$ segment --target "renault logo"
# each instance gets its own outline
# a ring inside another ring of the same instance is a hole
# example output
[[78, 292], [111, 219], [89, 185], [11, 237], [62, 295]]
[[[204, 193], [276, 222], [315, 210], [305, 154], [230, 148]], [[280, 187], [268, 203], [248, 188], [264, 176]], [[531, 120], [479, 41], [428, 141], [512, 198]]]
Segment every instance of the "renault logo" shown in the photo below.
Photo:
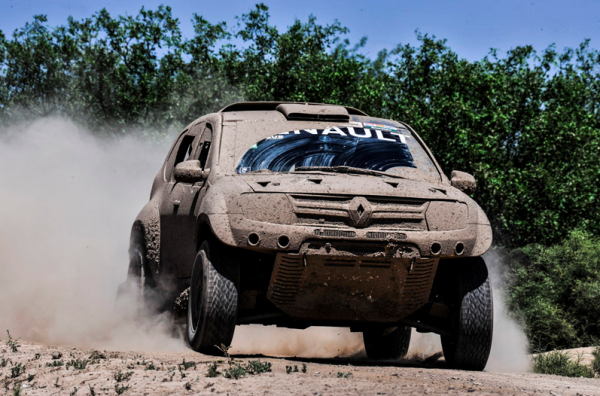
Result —
[[354, 226], [359, 227], [366, 227], [371, 217], [373, 210], [371, 205], [368, 200], [363, 197], [356, 197], [350, 202], [349, 209], [349, 213], [351, 222]]

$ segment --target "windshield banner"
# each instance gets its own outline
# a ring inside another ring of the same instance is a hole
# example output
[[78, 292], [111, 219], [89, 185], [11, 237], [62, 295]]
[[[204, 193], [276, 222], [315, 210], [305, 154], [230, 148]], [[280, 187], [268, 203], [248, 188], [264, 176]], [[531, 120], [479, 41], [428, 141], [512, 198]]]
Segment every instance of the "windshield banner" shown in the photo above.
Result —
[[267, 138], [253, 145], [244, 155], [236, 168], [237, 173], [245, 173], [265, 169], [277, 172], [288, 172], [300, 167], [331, 167], [342, 166], [381, 171], [399, 167], [407, 167], [416, 168], [414, 161], [407, 143], [408, 139], [412, 139], [408, 131], [402, 129], [398, 131], [351, 127], [330, 127], [323, 129], [306, 129], [284, 132]]
[[410, 138], [410, 133], [406, 130], [389, 130], [373, 129], [349, 127], [331, 127], [324, 129], [309, 129], [297, 130], [289, 132], [285, 132], [269, 137], [264, 140], [280, 139], [285, 135], [293, 134], [296, 135], [301, 135], [303, 134], [328, 136], [335, 135], [339, 136], [372, 139], [377, 139], [392, 142], [398, 142], [406, 144], [406, 138]]

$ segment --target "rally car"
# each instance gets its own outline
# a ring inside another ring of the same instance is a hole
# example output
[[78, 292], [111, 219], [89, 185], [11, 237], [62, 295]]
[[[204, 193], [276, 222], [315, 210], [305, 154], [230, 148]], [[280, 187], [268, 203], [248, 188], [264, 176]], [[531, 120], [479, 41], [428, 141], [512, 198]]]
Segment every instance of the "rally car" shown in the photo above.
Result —
[[398, 359], [407, 353], [412, 329], [440, 334], [446, 361], [450, 367], [475, 370], [484, 369], [491, 349], [493, 313], [490, 282], [483, 256], [492, 242], [491, 226], [483, 210], [469, 195], [475, 191], [475, 179], [465, 172], [453, 171], [449, 180], [419, 135], [404, 122], [370, 117], [358, 109], [336, 105], [278, 102], [235, 103], [218, 112], [196, 119], [178, 135], [154, 181], [150, 199], [132, 226], [128, 280], [123, 287], [136, 286], [145, 305], [171, 309], [186, 323], [188, 343], [196, 351], [209, 354], [221, 353], [214, 345], [230, 344], [237, 324], [261, 324], [303, 329], [312, 326], [342, 326], [363, 334], [366, 353], [371, 359]]

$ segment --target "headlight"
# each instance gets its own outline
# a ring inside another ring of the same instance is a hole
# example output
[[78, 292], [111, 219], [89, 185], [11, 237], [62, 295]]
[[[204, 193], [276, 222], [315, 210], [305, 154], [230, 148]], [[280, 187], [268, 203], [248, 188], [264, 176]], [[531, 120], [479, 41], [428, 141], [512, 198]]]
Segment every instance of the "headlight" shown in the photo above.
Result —
[[287, 225], [294, 224], [295, 218], [292, 205], [285, 194], [272, 193], [246, 193], [241, 195], [239, 202], [245, 218], [257, 221], [278, 224], [283, 224]]
[[465, 228], [467, 226], [468, 216], [468, 209], [466, 204], [458, 202], [432, 201], [429, 206], [426, 213], [426, 218], [429, 230], [432, 231], [445, 231], [461, 229]]

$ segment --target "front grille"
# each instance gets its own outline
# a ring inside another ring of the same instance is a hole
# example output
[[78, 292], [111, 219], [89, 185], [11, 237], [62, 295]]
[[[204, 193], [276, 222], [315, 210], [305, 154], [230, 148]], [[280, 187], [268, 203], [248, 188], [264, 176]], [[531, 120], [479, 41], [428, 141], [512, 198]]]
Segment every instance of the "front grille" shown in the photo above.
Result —
[[[353, 222], [351, 214], [353, 200], [358, 199], [368, 202], [370, 212], [368, 221], [361, 223], [361, 227], [370, 228], [377, 228], [386, 227], [403, 230], [427, 230], [425, 215], [429, 201], [413, 199], [402, 199], [387, 197], [373, 197], [357, 198], [353, 196], [293, 194], [290, 197], [293, 205], [297, 224], [308, 225], [347, 226], [355, 227], [358, 225]], [[357, 214], [361, 217], [366, 209], [361, 203]]]

